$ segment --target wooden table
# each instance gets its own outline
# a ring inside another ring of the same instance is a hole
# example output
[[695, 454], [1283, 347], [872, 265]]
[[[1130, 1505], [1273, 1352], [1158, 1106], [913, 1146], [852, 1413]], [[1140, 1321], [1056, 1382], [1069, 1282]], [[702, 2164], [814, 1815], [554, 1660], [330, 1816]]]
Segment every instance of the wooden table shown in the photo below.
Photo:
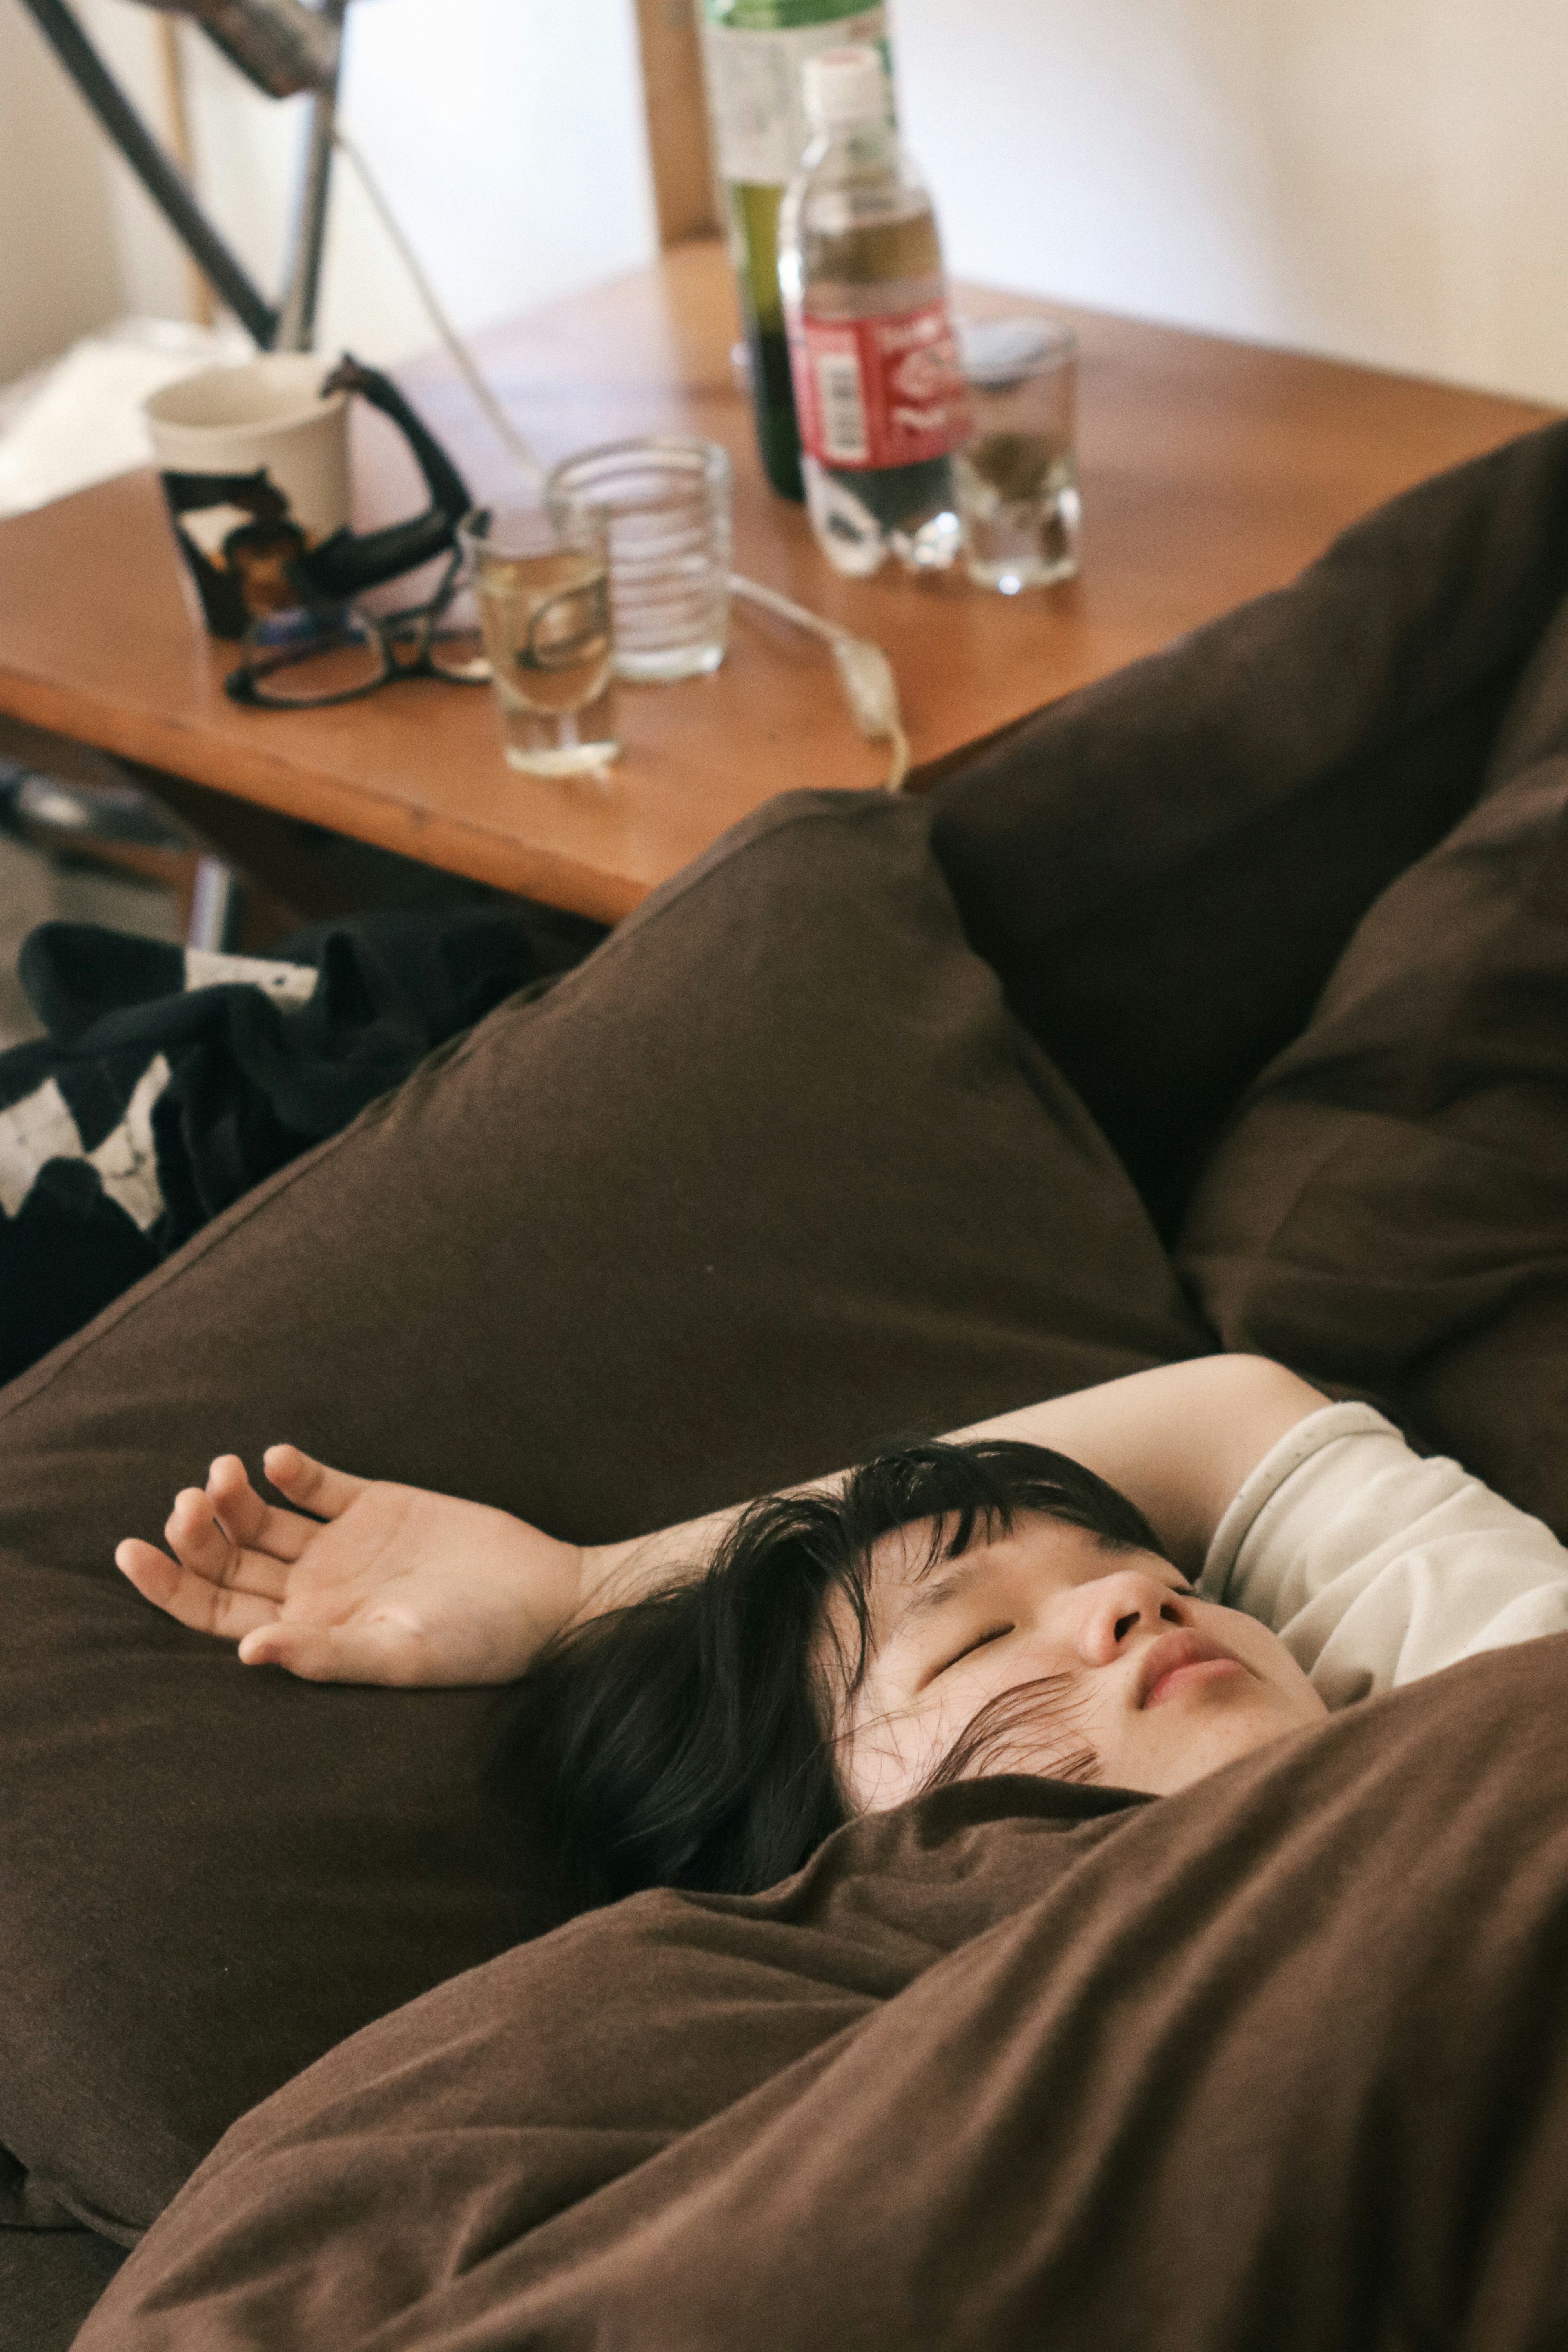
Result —
[[[707, 240], [479, 341], [489, 378], [546, 461], [604, 439], [648, 431], [696, 432], [726, 443], [735, 457], [737, 566], [884, 646], [900, 680], [918, 782], [957, 749], [1292, 575], [1342, 527], [1396, 490], [1554, 415], [1530, 404], [1050, 305], [1079, 331], [1083, 577], [1074, 583], [1005, 600], [963, 578], [839, 580], [817, 556], [804, 513], [768, 491], [752, 452], [749, 412], [731, 376], [734, 304], [721, 247]], [[503, 767], [491, 698], [419, 681], [320, 714], [239, 710], [221, 692], [232, 655], [192, 629], [154, 476], [137, 472], [0, 526], [0, 712], [135, 763], [548, 902], [613, 920], [758, 803], [792, 786], [869, 787], [885, 773], [885, 749], [861, 740], [845, 713], [826, 646], [740, 605], [724, 667], [710, 679], [621, 689], [626, 751], [609, 791], [524, 779]], [[405, 372], [405, 383], [482, 495], [506, 495], [511, 465], [449, 365], [431, 361]], [[362, 419], [356, 459], [365, 523], [420, 503], [379, 418]], [[963, 287], [959, 306], [973, 315], [1047, 305]]]

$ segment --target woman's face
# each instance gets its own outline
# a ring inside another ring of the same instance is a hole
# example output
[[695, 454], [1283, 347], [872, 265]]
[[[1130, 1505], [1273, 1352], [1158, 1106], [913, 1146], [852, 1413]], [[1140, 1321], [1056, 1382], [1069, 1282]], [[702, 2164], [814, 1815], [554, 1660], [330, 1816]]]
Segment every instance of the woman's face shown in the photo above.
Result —
[[[932, 1564], [930, 1525], [896, 1531], [875, 1548], [871, 1578], [872, 1654], [862, 1685], [840, 1708], [839, 1776], [853, 1811], [885, 1810], [909, 1799], [973, 1725], [973, 1750], [952, 1778], [1017, 1770], [1162, 1794], [1172, 1793], [1237, 1757], [1326, 1715], [1324, 1705], [1279, 1639], [1246, 1614], [1195, 1598], [1178, 1570], [1151, 1552], [1113, 1549], [1093, 1534], [1042, 1517], [1019, 1519], [1010, 1534]], [[841, 1650], [852, 1656], [847, 1614], [834, 1619]]]

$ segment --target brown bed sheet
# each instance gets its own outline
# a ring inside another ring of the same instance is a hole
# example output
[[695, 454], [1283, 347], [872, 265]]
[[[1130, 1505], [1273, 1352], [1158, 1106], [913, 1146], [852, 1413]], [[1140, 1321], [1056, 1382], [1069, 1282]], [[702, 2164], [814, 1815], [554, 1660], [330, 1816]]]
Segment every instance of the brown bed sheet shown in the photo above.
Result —
[[7, 2352], [68, 2352], [81, 2325], [123, 2258], [122, 2251], [87, 2229], [0, 2226], [0, 2342]]
[[[560, 1916], [545, 1855], [508, 1900], [472, 1801], [481, 1717], [472, 1694], [318, 1691], [253, 1675], [136, 1601], [109, 1558], [216, 1448], [292, 1435], [328, 1458], [494, 1501], [570, 1534], [625, 1534], [821, 1468], [913, 1422], [938, 1428], [1211, 1344], [1116, 1154], [1172, 1238], [1194, 1178], [1229, 1273], [1189, 1223], [1184, 1273], [1236, 1336], [1297, 1286], [1246, 1143], [1265, 1097], [1221, 1139], [1238, 1097], [1378, 937], [1421, 950], [1408, 1002], [1426, 1018], [1430, 946], [1462, 949], [1449, 896], [1388, 932], [1484, 788], [1561, 761], [1568, 425], [1421, 488], [1356, 528], [1295, 584], [1047, 712], [943, 787], [934, 809], [846, 793], [775, 804], [668, 886], [542, 1005], [507, 1008], [356, 1128], [237, 1210], [4, 1399], [0, 1654], [0, 2134], [37, 2193], [129, 2242], [237, 2116], [342, 2035]], [[1549, 2207], [1505, 2202], [1539, 2179], [1509, 2137], [1535, 2097], [1504, 1970], [1510, 2075], [1465, 2004], [1471, 1948], [1492, 1953], [1493, 1871], [1547, 1843], [1556, 1788], [1493, 1787], [1496, 1720], [1426, 1760], [1447, 1814], [1373, 1776], [1395, 1831], [1365, 1847], [1349, 1780], [1322, 1790], [1346, 1850], [1311, 1843], [1269, 1768], [1244, 1813], [1234, 1792], [1060, 1835], [1021, 1802], [969, 1794], [898, 1834], [925, 1942], [942, 1856], [963, 1861], [971, 1945], [844, 2009], [805, 1969], [799, 2002], [826, 2035], [765, 2083], [724, 2074], [779, 1970], [750, 1912], [701, 1911], [754, 1957], [671, 2013], [716, 2078], [693, 2116], [632, 2068], [609, 2075], [606, 2035], [526, 1953], [496, 1961], [500, 2015], [416, 2011], [496, 2072], [493, 2112], [455, 2075], [445, 2139], [421, 2104], [437, 2058], [410, 2055], [410, 2124], [379, 2075], [355, 2088], [365, 2137], [290, 2105], [264, 2108], [138, 2263], [95, 2342], [156, 2343], [137, 2297], [163, 2263], [172, 2344], [418, 2344], [520, 2343], [750, 2344], [825, 2343], [1498, 2344], [1568, 2338], [1541, 2280], [1560, 2249]], [[1557, 1133], [1509, 1118], [1468, 1192], [1489, 1286], [1472, 1327], [1405, 1326], [1396, 1363], [1352, 1374], [1523, 1497], [1557, 1458], [1567, 1382]], [[1486, 937], [1519, 950], [1476, 1024], [1503, 1052], [1509, 994], [1537, 991], [1539, 1055], [1510, 1085], [1560, 1084], [1561, 907], [1542, 922], [1542, 860], [1523, 844], [1517, 897]], [[678, 1945], [698, 1914], [678, 1906], [541, 1953], [598, 1954], [637, 2032], [649, 2022], [649, 1920]], [[1097, 1838], [1137, 1867], [1103, 1887], [1093, 1979], [1063, 1975], [1073, 1904], [1007, 1855], [1100, 1871]], [[987, 1936], [1016, 1937], [1047, 2008], [964, 2006], [965, 1971]], [[602, 2145], [525, 2102], [542, 2056], [605, 2086]], [[889, 1897], [864, 1832], [800, 1899], [869, 1904], [874, 1952]], [[1222, 1921], [1232, 1850], [1257, 1858], [1272, 1822], [1289, 1905], [1259, 1914], [1250, 1879]], [[951, 2068], [1005, 2121], [1026, 2068], [1033, 2141], [973, 2139]], [[1317, 1312], [1266, 1327], [1285, 1360], [1329, 1377]], [[1325, 1922], [1306, 1850], [1332, 1891], [1366, 1886], [1377, 1935]], [[1387, 1270], [1375, 1232], [1347, 1309], [1355, 1338]], [[1532, 2211], [1542, 2236], [1504, 2289], [1493, 2253]], [[276, 2220], [247, 2150], [279, 2126]], [[1497, 1665], [1488, 1688], [1547, 1703], [1534, 1667]], [[1448, 1922], [1420, 1909], [1428, 1865], [1447, 1873]], [[1514, 1209], [1548, 1192], [1547, 1255]], [[1373, 1715], [1325, 1736], [1324, 1755], [1353, 1755]], [[1460, 2147], [1471, 2200], [1430, 2185]], [[1228, 2107], [1200, 2100], [1207, 2049]], [[581, 2195], [548, 2169], [576, 2147]], [[1420, 1973], [1443, 1925], [1448, 1973]]]
[[1169, 1239], [1219, 1129], [1245, 1088], [1308, 1022], [1328, 976], [1367, 909], [1402, 872], [1434, 847], [1473, 803], [1499, 749], [1514, 767], [1541, 755], [1560, 718], [1563, 642], [1552, 625], [1568, 590], [1568, 424], [1558, 424], [1422, 484], [1349, 529], [1300, 578], [1054, 705], [947, 779], [935, 794], [934, 845], [974, 945], [1003, 978], [1015, 1011], [1082, 1097]]
[[1175, 1253], [1193, 1296], [1227, 1347], [1279, 1357], [1310, 1379], [1388, 1398], [1421, 1444], [1448, 1454], [1568, 1538], [1568, 610], [1551, 631], [1510, 732], [1515, 759], [1496, 760], [1481, 803], [1367, 910], [1300, 1035], [1259, 1076], [1204, 1168]]
[[0, 1399], [0, 2143], [67, 2211], [130, 2243], [234, 2120], [349, 2032], [562, 1918], [552, 1864], [522, 1826], [510, 1859], [478, 1801], [492, 1691], [319, 1687], [238, 1666], [231, 1652], [142, 1603], [112, 1566], [119, 1536], [159, 1533], [173, 1494], [229, 1447], [249, 1460], [284, 1434], [331, 1463], [493, 1503], [567, 1536], [618, 1537], [829, 1468], [899, 1426], [945, 1427], [1206, 1346], [1124, 1175], [1070, 1092], [1005, 1012], [994, 976], [968, 949], [912, 803], [826, 793], [773, 803], [658, 894], [542, 1002], [510, 1002], [341, 1136], [262, 1187]]
[[492, 1961], [364, 2031], [236, 2126], [121, 2271], [79, 2338], [79, 2351], [513, 2352], [539, 2347], [673, 2352], [1015, 2352], [1023, 2346], [1100, 2352], [1383, 2352], [1415, 2346], [1516, 2352], [1568, 2338], [1568, 1637], [1479, 1659], [1275, 1745], [1173, 1799], [1143, 1802], [1011, 1779], [967, 1785], [839, 1833], [799, 1877], [760, 1899], [644, 1895]]

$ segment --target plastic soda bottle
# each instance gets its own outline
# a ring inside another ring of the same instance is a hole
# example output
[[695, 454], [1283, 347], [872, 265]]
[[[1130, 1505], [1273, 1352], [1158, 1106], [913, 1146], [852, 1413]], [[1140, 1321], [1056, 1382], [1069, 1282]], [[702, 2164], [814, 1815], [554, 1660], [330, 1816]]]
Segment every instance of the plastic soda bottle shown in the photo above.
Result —
[[751, 362], [751, 386], [759, 450], [768, 479], [783, 495], [801, 499], [800, 449], [779, 283], [777, 235], [780, 205], [810, 136], [801, 90], [803, 66], [815, 52], [848, 44], [872, 44], [887, 61], [885, 8], [858, 0], [700, 0], [704, 74], [743, 329]]
[[802, 89], [816, 133], [786, 193], [779, 219], [780, 281], [787, 326], [807, 505], [818, 544], [839, 572], [870, 574], [891, 553], [913, 572], [946, 568], [963, 542], [951, 454], [967, 436], [968, 398], [947, 299], [937, 227], [929, 196], [889, 119], [890, 87], [876, 48], [851, 47], [820, 52], [805, 62]]

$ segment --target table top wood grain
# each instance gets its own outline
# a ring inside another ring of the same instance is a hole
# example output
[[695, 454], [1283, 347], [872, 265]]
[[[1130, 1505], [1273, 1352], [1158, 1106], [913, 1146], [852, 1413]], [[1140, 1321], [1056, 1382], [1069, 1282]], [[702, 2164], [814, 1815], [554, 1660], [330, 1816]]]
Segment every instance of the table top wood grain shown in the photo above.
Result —
[[[838, 579], [817, 554], [804, 513], [768, 490], [753, 454], [749, 410], [731, 374], [735, 308], [722, 247], [707, 240], [671, 250], [658, 263], [477, 339], [493, 388], [546, 461], [605, 440], [644, 432], [695, 432], [727, 444], [734, 457], [736, 566], [886, 647], [897, 671], [916, 772], [1291, 576], [1345, 526], [1394, 492], [1555, 416], [1539, 405], [966, 286], [956, 295], [970, 316], [1032, 309], [1067, 319], [1080, 335], [1079, 453], [1085, 518], [1080, 579], [1006, 599], [963, 577]], [[845, 711], [826, 646], [748, 607], [736, 605], [726, 663], [710, 679], [620, 688], [625, 752], [607, 788], [524, 779], [504, 767], [491, 697], [421, 680], [321, 713], [268, 713], [237, 709], [221, 690], [235, 655], [192, 626], [154, 474], [138, 471], [0, 525], [0, 712], [89, 745], [473, 877], [612, 920], [764, 799], [795, 786], [868, 788], [885, 774], [886, 751], [858, 737]], [[512, 464], [450, 364], [435, 358], [402, 372], [405, 387], [484, 498], [503, 499], [517, 482]], [[420, 504], [418, 487], [380, 418], [356, 419], [355, 480], [362, 525]]]

